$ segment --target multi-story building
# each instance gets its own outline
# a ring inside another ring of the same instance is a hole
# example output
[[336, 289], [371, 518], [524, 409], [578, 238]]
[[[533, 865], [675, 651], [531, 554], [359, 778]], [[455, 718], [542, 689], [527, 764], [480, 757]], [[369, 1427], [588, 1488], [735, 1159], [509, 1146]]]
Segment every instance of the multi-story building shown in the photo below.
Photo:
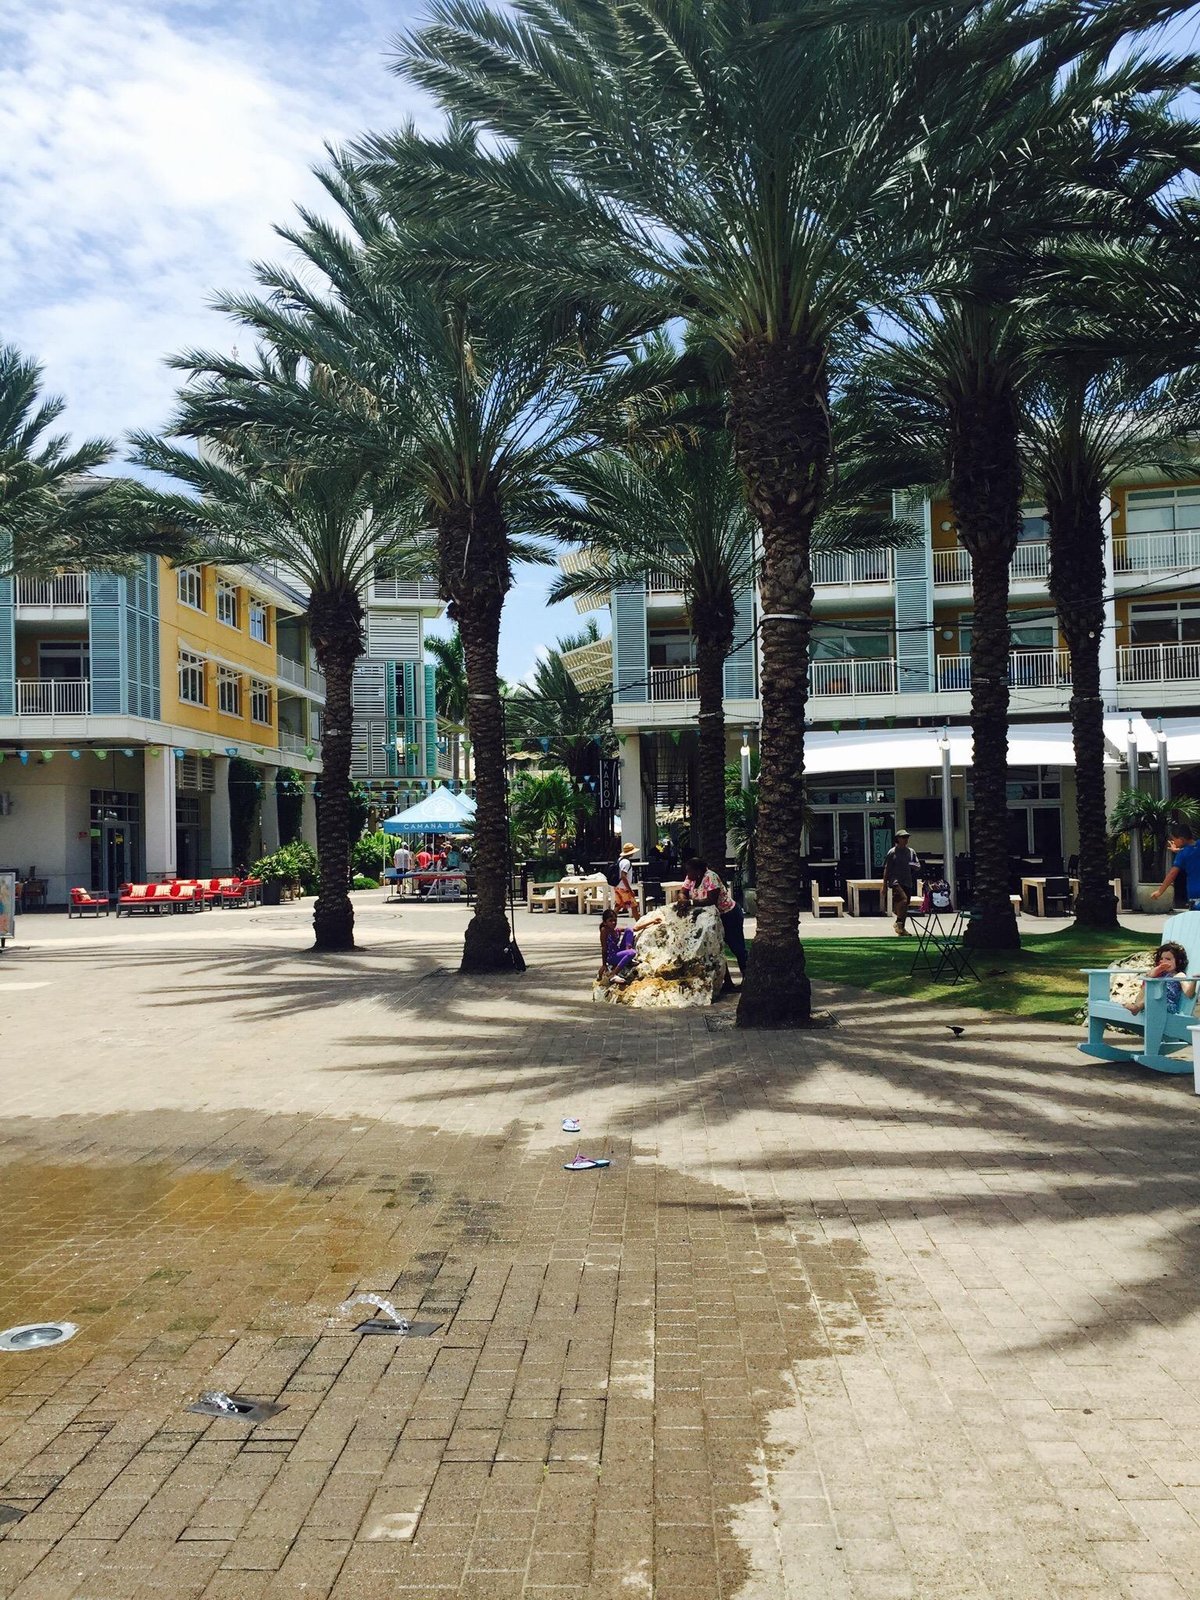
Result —
[[[797, 849], [814, 860], [837, 862], [846, 878], [876, 873], [897, 825], [909, 826], [917, 850], [942, 853], [941, 782], [943, 743], [951, 748], [956, 851], [969, 851], [971, 831], [970, 729], [971, 559], [959, 542], [948, 503], [922, 500], [904, 506], [923, 531], [915, 545], [892, 552], [820, 553], [814, 558], [815, 618], [807, 714], [806, 771], [811, 823]], [[1158, 765], [1164, 742], [1175, 792], [1200, 791], [1200, 677], [1200, 487], [1133, 481], [1112, 486], [1105, 509], [1109, 531], [1102, 681], [1113, 795], [1119, 786], [1132, 733], [1143, 769]], [[682, 596], [652, 572], [644, 585], [611, 596], [612, 638], [578, 653], [581, 673], [612, 672], [615, 726], [621, 739], [624, 836], [646, 846], [664, 822], [687, 822], [694, 780], [696, 716], [694, 649]], [[1029, 504], [1011, 569], [1009, 809], [1013, 854], [1068, 859], [1076, 848], [1073, 759], [1069, 722], [1071, 664], [1047, 591], [1048, 549], [1044, 508]], [[731, 763], [747, 741], [753, 746], [760, 717], [754, 596], [740, 596], [736, 647], [726, 666], [726, 712]]]
[[440, 774], [435, 693], [435, 668], [424, 661], [424, 622], [443, 611], [435, 579], [405, 580], [376, 575], [364, 596], [366, 611], [366, 650], [355, 671], [353, 695], [354, 715], [352, 775], [379, 791], [387, 806], [401, 803], [402, 797], [423, 783], [431, 783]]
[[63, 903], [72, 884], [110, 891], [125, 880], [228, 871], [234, 867], [230, 834], [230, 761], [239, 756], [258, 766], [264, 798], [258, 847], [269, 851], [279, 844], [273, 781], [281, 766], [296, 769], [305, 780], [304, 835], [316, 837], [312, 779], [319, 771], [318, 745], [324, 686], [308, 645], [304, 594], [263, 568], [206, 565], [173, 569], [159, 559], [147, 557], [134, 577], [66, 570], [51, 578], [0, 579], [0, 864], [46, 881], [48, 903]]

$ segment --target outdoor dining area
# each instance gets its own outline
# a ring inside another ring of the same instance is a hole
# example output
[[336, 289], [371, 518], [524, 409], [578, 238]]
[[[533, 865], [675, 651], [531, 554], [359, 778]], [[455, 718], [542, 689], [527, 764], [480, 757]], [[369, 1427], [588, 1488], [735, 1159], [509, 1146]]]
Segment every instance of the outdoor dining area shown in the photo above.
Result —
[[440, 842], [466, 840], [474, 826], [475, 801], [469, 796], [440, 785], [416, 804], [381, 822], [382, 831], [400, 841], [425, 845], [422, 853], [429, 858], [429, 865], [414, 865], [404, 872], [394, 865], [385, 868], [384, 877], [389, 886], [389, 900], [418, 897], [428, 900], [470, 900], [472, 888], [471, 876], [464, 866], [434, 865], [458, 856], [457, 848], [447, 852], [439, 849]]

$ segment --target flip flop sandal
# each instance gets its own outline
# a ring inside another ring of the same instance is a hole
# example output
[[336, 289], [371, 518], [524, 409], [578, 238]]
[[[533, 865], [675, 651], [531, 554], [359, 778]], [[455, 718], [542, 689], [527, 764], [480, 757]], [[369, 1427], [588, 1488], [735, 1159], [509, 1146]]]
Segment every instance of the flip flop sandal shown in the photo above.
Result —
[[579, 1154], [569, 1163], [564, 1163], [564, 1170], [575, 1171], [609, 1167], [611, 1163], [608, 1158], [590, 1158]]
[[566, 1117], [562, 1123], [562, 1131], [572, 1133], [581, 1131], [580, 1119], [573, 1117]]

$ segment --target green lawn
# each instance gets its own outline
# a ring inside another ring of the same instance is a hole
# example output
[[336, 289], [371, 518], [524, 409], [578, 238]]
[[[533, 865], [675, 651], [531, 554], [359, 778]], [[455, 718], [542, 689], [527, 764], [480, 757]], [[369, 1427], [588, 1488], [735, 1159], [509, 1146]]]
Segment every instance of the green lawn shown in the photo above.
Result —
[[804, 942], [808, 973], [814, 980], [857, 986], [954, 1007], [966, 1005], [1063, 1022], [1075, 1021], [1086, 1001], [1086, 980], [1078, 970], [1083, 967], [1104, 966], [1116, 958], [1152, 948], [1146, 936], [1122, 931], [1112, 934], [1087, 933], [1072, 929], [1044, 935], [1024, 935], [1020, 952], [972, 952], [972, 960], [982, 982], [932, 983], [927, 973], [909, 977], [917, 937], [815, 938]]

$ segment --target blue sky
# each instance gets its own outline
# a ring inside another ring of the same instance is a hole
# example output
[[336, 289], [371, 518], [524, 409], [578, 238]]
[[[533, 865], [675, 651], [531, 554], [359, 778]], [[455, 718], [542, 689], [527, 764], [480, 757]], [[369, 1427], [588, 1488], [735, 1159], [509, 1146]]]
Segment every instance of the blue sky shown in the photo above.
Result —
[[[213, 292], [249, 284], [249, 262], [282, 253], [271, 226], [289, 220], [295, 202], [319, 199], [310, 171], [326, 145], [412, 118], [429, 120], [429, 107], [386, 69], [388, 42], [419, 14], [419, 7], [390, 0], [5, 0], [0, 15], [0, 337], [44, 364], [48, 389], [66, 396], [71, 433], [121, 439], [132, 427], [158, 427], [168, 412], [175, 378], [161, 362], [167, 352], [197, 345], [224, 349], [236, 340], [227, 324], [206, 307]], [[521, 570], [506, 610], [501, 667], [510, 680], [526, 676], [540, 647], [580, 625], [573, 606], [547, 607], [545, 572]]]

